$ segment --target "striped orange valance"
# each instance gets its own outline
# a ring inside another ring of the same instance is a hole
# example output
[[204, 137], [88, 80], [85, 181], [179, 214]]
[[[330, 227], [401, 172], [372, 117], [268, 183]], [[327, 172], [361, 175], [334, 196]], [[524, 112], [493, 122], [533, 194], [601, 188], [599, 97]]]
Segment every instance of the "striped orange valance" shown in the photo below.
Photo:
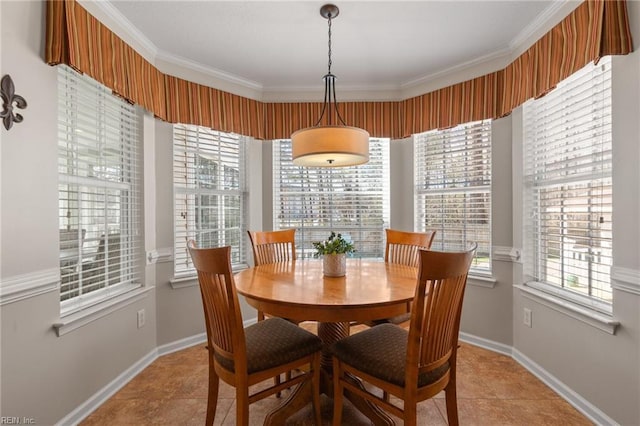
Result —
[[[530, 98], [541, 96], [553, 88], [556, 84], [588, 63], [607, 55], [631, 53], [632, 45], [625, 0], [587, 0], [504, 69], [403, 101], [392, 102], [345, 102], [340, 104], [342, 115], [347, 124], [366, 129], [373, 136], [397, 139], [436, 128], [444, 128], [471, 121], [504, 116]], [[162, 73], [77, 3], [73, 0], [48, 0], [45, 60], [51, 65], [64, 63], [108, 86], [117, 94], [147, 109], [165, 121], [195, 124], [263, 139], [287, 138], [296, 130], [314, 125], [321, 112], [322, 103], [265, 103], [191, 82]]]
[[223, 131], [236, 133], [260, 139], [266, 139], [264, 122], [265, 110], [265, 104], [257, 101], [167, 75], [165, 75], [165, 91], [167, 102], [167, 121], [174, 123], [180, 123], [195, 124]]
[[403, 137], [437, 128], [447, 128], [462, 123], [497, 117], [499, 116], [500, 108], [499, 100], [502, 82], [498, 73], [493, 73], [416, 97], [405, 100], [403, 104], [405, 117], [405, 122]]
[[[403, 119], [401, 102], [346, 102], [338, 104], [343, 120], [349, 125], [366, 129], [372, 137], [387, 137], [398, 138], [402, 132], [401, 124]], [[289, 138], [292, 133], [302, 128], [310, 127], [315, 125], [322, 111], [322, 103], [266, 103], [266, 109], [265, 122], [267, 139]], [[326, 114], [321, 124], [328, 124]]]
[[583, 3], [504, 69], [487, 75], [406, 100], [404, 104], [405, 126], [404, 137], [436, 128], [444, 128], [475, 120], [502, 117], [529, 99], [541, 96], [554, 88], [556, 84], [583, 67], [588, 63], [612, 54], [629, 54], [632, 50], [632, 42], [625, 1], [601, 1], [597, 0]]
[[558, 82], [563, 80], [592, 61], [598, 61], [602, 56], [631, 53], [632, 43], [625, 2], [613, 1], [588, 1], [582, 4], [503, 70], [503, 89], [501, 104], [501, 115], [505, 115], [528, 99], [540, 97], [554, 88]]
[[47, 1], [47, 9], [45, 59], [51, 65], [65, 63], [78, 71], [86, 74], [110, 88], [118, 95], [151, 111], [159, 118], [166, 119], [166, 98], [164, 90], [164, 75], [121, 39], [74, 1], [55, 1]]

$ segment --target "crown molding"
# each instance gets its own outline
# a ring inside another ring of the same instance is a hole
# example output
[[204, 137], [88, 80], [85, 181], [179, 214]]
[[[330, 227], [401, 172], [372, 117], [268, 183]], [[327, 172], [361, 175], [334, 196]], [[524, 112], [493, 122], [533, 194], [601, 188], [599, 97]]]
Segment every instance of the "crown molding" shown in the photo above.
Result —
[[[240, 91], [222, 87], [220, 89], [247, 96], [242, 89], [253, 91], [254, 95], [250, 97], [284, 102], [298, 100], [301, 93], [307, 101], [309, 93], [320, 90], [316, 87], [293, 87], [265, 86], [259, 83], [203, 64], [160, 49], [138, 29], [117, 9], [112, 4], [112, 0], [98, 1], [78, 0], [80, 4], [102, 21], [101, 17], [106, 17], [108, 21], [119, 27], [115, 32], [133, 44], [138, 44], [145, 50], [151, 62], [164, 72], [158, 62], [163, 62], [167, 65], [178, 67], [171, 74], [180, 78], [192, 71], [222, 82], [237, 86]], [[349, 97], [342, 99], [374, 101], [400, 101], [413, 95], [405, 96], [406, 92], [414, 93], [417, 88], [428, 86], [428, 91], [435, 90], [435, 83], [452, 84], [444, 80], [454, 74], [459, 73], [488, 64], [506, 66], [518, 51], [528, 48], [527, 42], [540, 31], [547, 28], [561, 12], [565, 12], [569, 7], [574, 8], [581, 3], [574, 0], [558, 0], [553, 2], [533, 21], [520, 32], [505, 48], [437, 72], [429, 74], [395, 85], [386, 85], [341, 87], [341, 92], [350, 92]]]
[[96, 16], [101, 22], [109, 27], [113, 31], [122, 38], [139, 44], [145, 51], [147, 58], [153, 63], [159, 51], [156, 45], [148, 38], [135, 26], [117, 9], [113, 5], [111, 1], [100, 1], [78, 0], [81, 6], [94, 15], [98, 15], [107, 17], [109, 22], [113, 22], [119, 26], [118, 31], [108, 25], [98, 16]]
[[[574, 8], [581, 3], [574, 0], [557, 0], [552, 2], [549, 6], [518, 34], [513, 38], [509, 44], [509, 48], [511, 52], [515, 52], [523, 48], [529, 48], [525, 44], [529, 39], [537, 33], [542, 30], [545, 32], [549, 30], [545, 28], [551, 23], [555, 24], [554, 19], [559, 12], [570, 4], [574, 5]], [[563, 17], [567, 15], [564, 13]]]
[[160, 49], [156, 55], [156, 60], [165, 62], [197, 72], [201, 73], [208, 76], [234, 84], [242, 86], [252, 90], [262, 91], [263, 87], [260, 83], [247, 79], [207, 66], [195, 61], [161, 50]]
[[[378, 86], [367, 88], [361, 86], [357, 87], [353, 86], [340, 86], [338, 103], [353, 102], [399, 101], [403, 99], [402, 93], [397, 86]], [[261, 100], [264, 102], [322, 102], [323, 89], [320, 85], [315, 87], [268, 87], [263, 90]]]
[[501, 50], [487, 54], [471, 60], [437, 72], [423, 76], [413, 80], [403, 83], [400, 87], [404, 90], [410, 89], [419, 86], [430, 83], [437, 79], [467, 70], [489, 62], [492, 62], [497, 60], [510, 58], [512, 51], [508, 48], [503, 48]]

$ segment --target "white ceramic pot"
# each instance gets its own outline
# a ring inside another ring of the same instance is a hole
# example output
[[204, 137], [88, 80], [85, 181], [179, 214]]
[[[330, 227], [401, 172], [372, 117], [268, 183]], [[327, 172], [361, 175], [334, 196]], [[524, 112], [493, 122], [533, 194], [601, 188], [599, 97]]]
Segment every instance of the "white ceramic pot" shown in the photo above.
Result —
[[346, 252], [341, 254], [328, 254], [323, 256], [323, 274], [328, 277], [340, 277], [346, 275]]

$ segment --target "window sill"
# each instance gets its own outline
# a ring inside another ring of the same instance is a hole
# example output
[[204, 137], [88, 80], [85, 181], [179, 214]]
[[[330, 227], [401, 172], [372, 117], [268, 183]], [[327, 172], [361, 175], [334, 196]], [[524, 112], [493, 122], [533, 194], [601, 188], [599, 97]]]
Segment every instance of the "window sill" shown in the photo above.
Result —
[[192, 274], [175, 276], [169, 280], [171, 288], [175, 290], [178, 289], [197, 286], [198, 285], [197, 276], [197, 272]]
[[542, 290], [536, 287], [545, 285], [533, 282], [514, 286], [523, 292], [523, 296], [556, 311], [610, 334], [615, 335], [617, 328], [621, 323], [611, 316], [597, 311], [593, 309], [569, 300], [561, 298], [547, 291]]
[[137, 288], [74, 313], [67, 315], [61, 317], [60, 322], [53, 324], [53, 327], [59, 337], [84, 326], [96, 320], [104, 317], [112, 313], [146, 297], [148, 293], [155, 287], [149, 286]]
[[474, 286], [488, 288], [494, 288], [497, 283], [497, 279], [491, 275], [477, 274], [469, 273], [467, 281], [468, 284]]
[[[198, 279], [197, 274], [194, 270], [193, 272], [182, 275], [175, 276], [169, 280], [171, 288], [175, 290], [185, 288], [198, 286]], [[245, 264], [240, 264], [242, 265], [233, 266], [232, 271], [234, 274], [241, 271], [249, 268], [249, 266]]]

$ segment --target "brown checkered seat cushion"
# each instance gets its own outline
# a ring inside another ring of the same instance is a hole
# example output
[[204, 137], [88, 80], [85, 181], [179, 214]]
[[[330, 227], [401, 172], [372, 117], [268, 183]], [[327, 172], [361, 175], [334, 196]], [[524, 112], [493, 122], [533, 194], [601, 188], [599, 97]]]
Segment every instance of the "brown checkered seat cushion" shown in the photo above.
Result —
[[[249, 374], [285, 364], [311, 354], [321, 349], [323, 342], [315, 335], [282, 318], [270, 318], [252, 325], [245, 329], [248, 369]], [[227, 370], [234, 371], [234, 361], [215, 354], [217, 360]]]
[[389, 323], [394, 324], [400, 324], [410, 320], [411, 313], [407, 311], [407, 313], [399, 315], [394, 317], [381, 319], [373, 320], [370, 322], [370, 326], [372, 326]]
[[[381, 324], [336, 342], [331, 348], [332, 353], [344, 363], [355, 366], [363, 372], [388, 382], [401, 386], [405, 386], [405, 370], [408, 333], [405, 329], [393, 324]], [[448, 363], [432, 371], [421, 374], [418, 380], [418, 386], [421, 387], [433, 383], [444, 375], [450, 367]]]

